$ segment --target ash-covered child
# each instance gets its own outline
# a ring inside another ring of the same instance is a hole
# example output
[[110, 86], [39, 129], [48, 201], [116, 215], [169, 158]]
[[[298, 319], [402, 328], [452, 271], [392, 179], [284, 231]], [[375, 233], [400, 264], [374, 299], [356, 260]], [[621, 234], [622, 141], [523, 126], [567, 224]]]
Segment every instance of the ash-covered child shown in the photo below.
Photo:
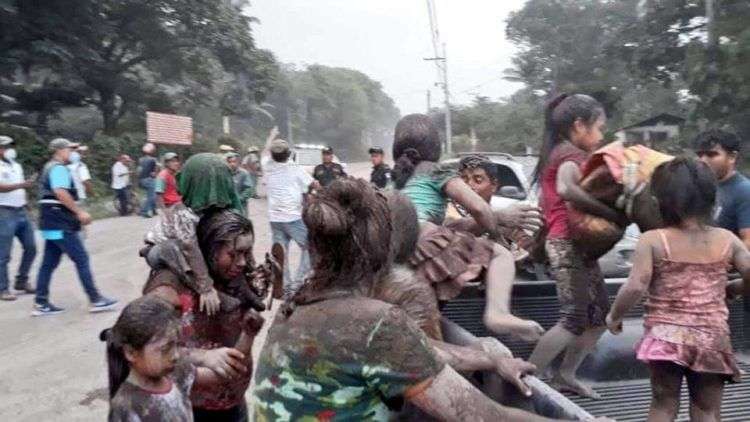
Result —
[[[155, 422], [159, 421], [190, 422], [194, 421], [190, 395], [193, 386], [212, 386], [222, 381], [211, 369], [194, 366], [181, 356], [178, 346], [179, 322], [174, 307], [159, 297], [145, 296], [135, 300], [126, 306], [113, 327], [102, 332], [100, 338], [107, 343], [107, 358], [109, 373], [110, 408], [108, 422]], [[242, 352], [248, 352], [252, 344], [252, 340], [263, 323], [263, 319], [253, 311], [249, 311], [243, 320], [244, 331], [235, 347]]]
[[[648, 231], [641, 236], [634, 255], [634, 265], [627, 283], [621, 287], [607, 319], [608, 328], [616, 334], [622, 331], [622, 320], [629, 309], [636, 305], [645, 293], [644, 336], [636, 347], [637, 359], [647, 364], [651, 373], [652, 397], [648, 421], [675, 421], [680, 405], [680, 391], [684, 377], [687, 382], [690, 399], [690, 421], [719, 421], [725, 382], [740, 382], [740, 372], [731, 346], [726, 299], [746, 294], [750, 287], [750, 254], [742, 241], [729, 230], [709, 226], [716, 199], [717, 185], [711, 170], [701, 162], [688, 158], [677, 158], [658, 167], [652, 177], [652, 190], [658, 202], [666, 228]], [[733, 266], [744, 278], [729, 283], [727, 270]]]
[[216, 154], [205, 153], [194, 156], [187, 160], [178, 176], [178, 188], [184, 201], [164, 211], [162, 218], [145, 236], [146, 246], [141, 252], [153, 269], [165, 267], [173, 271], [184, 285], [200, 295], [199, 309], [211, 315], [217, 311], [221, 303], [220, 295], [214, 287], [204, 258], [198, 244], [196, 227], [202, 215], [226, 209], [235, 210], [241, 214], [241, 206], [232, 181], [231, 171], [224, 160]]

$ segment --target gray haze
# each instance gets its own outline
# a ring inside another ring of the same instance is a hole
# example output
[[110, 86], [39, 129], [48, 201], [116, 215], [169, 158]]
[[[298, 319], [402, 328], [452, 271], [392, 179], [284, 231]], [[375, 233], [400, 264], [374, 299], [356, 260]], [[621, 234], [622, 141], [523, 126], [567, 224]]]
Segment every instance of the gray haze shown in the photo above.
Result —
[[[425, 111], [426, 105], [426, 90], [431, 89], [433, 107], [444, 100], [439, 88], [433, 86], [437, 75], [433, 64], [421, 59], [433, 56], [426, 0], [253, 0], [247, 13], [260, 19], [261, 23], [253, 27], [258, 46], [274, 51], [280, 61], [301, 66], [316, 63], [357, 69], [382, 83], [386, 92], [392, 97], [403, 114]], [[441, 37], [447, 44], [452, 102], [469, 103], [476, 93], [494, 98], [510, 95], [522, 85], [502, 80], [502, 71], [510, 66], [514, 48], [504, 37], [505, 21], [509, 12], [521, 8], [526, 0], [435, 0]]]

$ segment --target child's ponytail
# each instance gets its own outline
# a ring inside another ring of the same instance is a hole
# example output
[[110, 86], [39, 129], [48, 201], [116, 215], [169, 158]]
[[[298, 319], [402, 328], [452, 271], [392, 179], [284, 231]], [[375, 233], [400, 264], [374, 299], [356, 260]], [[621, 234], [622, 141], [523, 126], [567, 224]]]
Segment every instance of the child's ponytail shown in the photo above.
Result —
[[416, 167], [421, 161], [439, 162], [441, 149], [439, 133], [429, 116], [421, 114], [412, 114], [404, 117], [398, 122], [394, 131], [393, 157], [395, 161], [392, 177], [397, 189], [402, 189], [413, 174]]
[[124, 355], [122, 346], [117, 344], [112, 338], [113, 336], [112, 329], [109, 328], [102, 331], [99, 336], [100, 340], [106, 342], [107, 349], [106, 351], [108, 371], [109, 391], [110, 399], [114, 397], [122, 384], [127, 379], [130, 370], [129, 365]]

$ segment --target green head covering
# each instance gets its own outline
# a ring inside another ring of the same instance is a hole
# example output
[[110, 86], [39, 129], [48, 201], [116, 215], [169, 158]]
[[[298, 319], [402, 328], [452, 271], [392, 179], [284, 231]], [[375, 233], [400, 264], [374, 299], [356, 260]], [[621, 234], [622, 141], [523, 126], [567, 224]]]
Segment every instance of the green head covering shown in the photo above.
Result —
[[232, 209], [242, 213], [239, 198], [236, 192], [232, 174], [225, 160], [221, 156], [211, 153], [201, 153], [192, 156], [186, 161], [177, 177], [178, 181], [178, 189], [182, 197], [183, 203], [197, 213], [201, 213], [210, 208]]

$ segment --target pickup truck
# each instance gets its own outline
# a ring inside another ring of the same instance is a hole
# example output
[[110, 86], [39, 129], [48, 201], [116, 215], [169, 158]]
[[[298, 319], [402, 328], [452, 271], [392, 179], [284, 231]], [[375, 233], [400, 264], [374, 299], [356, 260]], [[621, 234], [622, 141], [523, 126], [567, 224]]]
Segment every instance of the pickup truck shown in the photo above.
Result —
[[[642, 421], [646, 419], [651, 396], [649, 377], [645, 366], [635, 359], [634, 346], [643, 333], [642, 306], [632, 309], [625, 319], [623, 333], [616, 336], [606, 332], [599, 341], [594, 351], [584, 362], [579, 371], [581, 378], [589, 381], [602, 396], [602, 400], [597, 401], [572, 396], [568, 396], [580, 410], [596, 416], [607, 416], [618, 421]], [[722, 421], [750, 421], [750, 365], [750, 297], [730, 304], [730, 324], [733, 346], [741, 368], [745, 372], [742, 383], [728, 385], [725, 390], [722, 411]], [[512, 299], [512, 313], [520, 317], [537, 321], [547, 330], [557, 322], [559, 307], [553, 280], [535, 281], [519, 281], [514, 284]], [[459, 297], [443, 305], [442, 312], [444, 316], [475, 336], [491, 336], [483, 325], [484, 293], [481, 286], [476, 285], [465, 289]], [[562, 412], [558, 403], [548, 397], [536, 397], [532, 403], [526, 404], [538, 413], [546, 416], [566, 419], [572, 415], [570, 411]], [[512, 350], [515, 356], [527, 359], [535, 345], [501, 336], [495, 336]], [[607, 279], [606, 283], [611, 302], [625, 279]], [[684, 385], [679, 421], [687, 421], [687, 391]]]

